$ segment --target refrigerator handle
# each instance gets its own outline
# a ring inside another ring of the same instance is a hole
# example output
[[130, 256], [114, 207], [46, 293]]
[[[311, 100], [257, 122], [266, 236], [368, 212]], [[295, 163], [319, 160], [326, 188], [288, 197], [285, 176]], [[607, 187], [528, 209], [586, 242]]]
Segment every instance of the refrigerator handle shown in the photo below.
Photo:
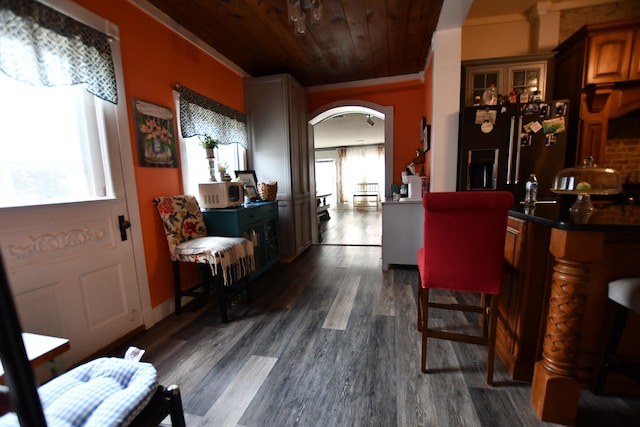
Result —
[[508, 157], [507, 170], [506, 183], [507, 185], [511, 184], [513, 153], [514, 129], [515, 127], [515, 116], [511, 116], [510, 121], [509, 139], [508, 146]]
[[518, 125], [516, 130], [517, 134], [516, 142], [517, 146], [516, 151], [516, 164], [515, 169], [514, 184], [519, 184], [520, 163], [521, 145], [522, 133], [523, 117], [519, 115], [518, 120]]

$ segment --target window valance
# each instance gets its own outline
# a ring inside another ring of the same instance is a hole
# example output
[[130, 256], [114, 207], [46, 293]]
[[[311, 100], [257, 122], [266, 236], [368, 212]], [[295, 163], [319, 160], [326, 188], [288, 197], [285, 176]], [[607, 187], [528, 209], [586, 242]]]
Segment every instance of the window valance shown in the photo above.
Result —
[[32, 0], [0, 0], [0, 70], [13, 79], [34, 86], [54, 86], [83, 84], [87, 91], [100, 98], [115, 104], [117, 103], [117, 90], [115, 72], [110, 43], [110, 37], [51, 8]]
[[238, 111], [178, 84], [176, 88], [179, 94], [180, 116], [180, 125], [182, 138], [207, 135], [219, 140], [224, 144], [238, 143], [247, 149], [246, 115]]

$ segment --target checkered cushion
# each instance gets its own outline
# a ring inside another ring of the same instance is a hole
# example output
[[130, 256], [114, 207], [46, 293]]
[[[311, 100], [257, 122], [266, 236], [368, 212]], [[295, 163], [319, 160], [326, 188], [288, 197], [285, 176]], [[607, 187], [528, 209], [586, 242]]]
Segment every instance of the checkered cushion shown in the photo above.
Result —
[[[151, 399], [157, 387], [157, 372], [151, 364], [131, 361], [118, 358], [100, 358], [77, 367], [41, 386], [38, 390], [48, 427], [106, 427], [127, 426], [141, 411]], [[15, 413], [11, 413], [0, 418], [0, 426], [20, 426]]]

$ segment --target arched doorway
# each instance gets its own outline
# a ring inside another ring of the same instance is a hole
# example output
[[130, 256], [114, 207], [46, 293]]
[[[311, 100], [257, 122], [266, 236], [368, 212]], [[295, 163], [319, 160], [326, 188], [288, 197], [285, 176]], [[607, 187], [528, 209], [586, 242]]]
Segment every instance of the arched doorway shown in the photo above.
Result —
[[[382, 197], [390, 196], [390, 184], [392, 183], [393, 167], [393, 134], [394, 112], [392, 106], [384, 106], [366, 101], [358, 100], [344, 100], [327, 104], [321, 107], [310, 114], [309, 124], [310, 124], [309, 136], [311, 140], [310, 148], [314, 147], [313, 140], [313, 127], [321, 122], [337, 115], [346, 114], [366, 114], [384, 121], [384, 152], [385, 156], [384, 177], [384, 183], [381, 183], [381, 189]], [[314, 193], [316, 188], [315, 152], [312, 148], [310, 159], [310, 183]], [[319, 239], [317, 227], [312, 227], [312, 242], [315, 244], [319, 243]], [[311, 216], [312, 214], [311, 223], [316, 224], [316, 216], [315, 209], [312, 209]]]

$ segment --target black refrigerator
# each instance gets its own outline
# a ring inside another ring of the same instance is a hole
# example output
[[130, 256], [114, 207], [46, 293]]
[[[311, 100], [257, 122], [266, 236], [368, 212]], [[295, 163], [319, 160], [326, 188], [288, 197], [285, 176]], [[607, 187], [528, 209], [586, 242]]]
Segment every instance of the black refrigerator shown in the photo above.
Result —
[[557, 197], [550, 189], [557, 172], [566, 167], [575, 166], [575, 142], [571, 145], [567, 140], [566, 123], [569, 105], [568, 100], [522, 104], [512, 104], [472, 107], [464, 107], [460, 119], [457, 187], [458, 191], [468, 191], [506, 190], [512, 192], [516, 200], [522, 200], [524, 196], [524, 185], [530, 174], [534, 173], [538, 181], [538, 199]]

